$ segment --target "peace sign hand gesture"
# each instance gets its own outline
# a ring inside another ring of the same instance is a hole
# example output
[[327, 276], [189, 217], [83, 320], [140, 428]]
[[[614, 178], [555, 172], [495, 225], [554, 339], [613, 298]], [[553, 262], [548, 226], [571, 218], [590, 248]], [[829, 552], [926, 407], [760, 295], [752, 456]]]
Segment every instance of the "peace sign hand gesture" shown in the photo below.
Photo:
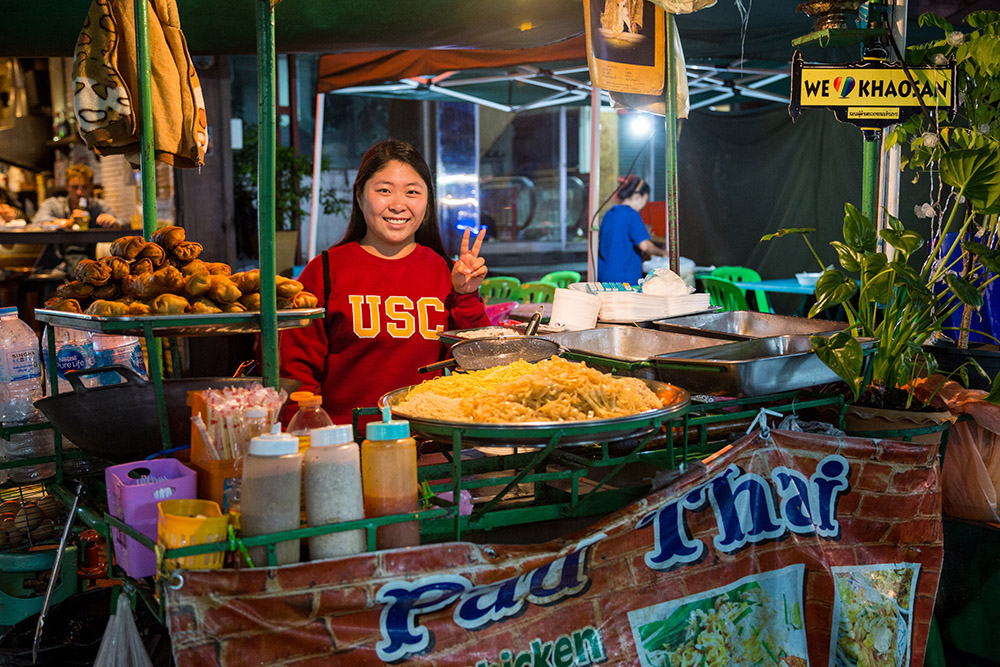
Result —
[[462, 240], [460, 254], [452, 269], [451, 278], [454, 291], [461, 293], [473, 293], [477, 292], [487, 273], [485, 261], [479, 254], [485, 235], [485, 229], [480, 230], [471, 249], [469, 245], [470, 235], [470, 229], [466, 228]]

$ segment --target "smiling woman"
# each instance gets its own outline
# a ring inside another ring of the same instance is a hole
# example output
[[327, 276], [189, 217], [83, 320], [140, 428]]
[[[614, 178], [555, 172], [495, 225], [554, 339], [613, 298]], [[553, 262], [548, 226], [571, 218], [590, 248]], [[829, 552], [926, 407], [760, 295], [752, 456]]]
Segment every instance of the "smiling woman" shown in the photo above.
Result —
[[336, 423], [350, 423], [354, 407], [374, 407], [379, 396], [394, 389], [423, 381], [418, 368], [443, 358], [445, 349], [438, 337], [439, 331], [489, 326], [478, 289], [488, 269], [479, 254], [483, 239], [482, 232], [472, 243], [467, 229], [457, 261], [452, 262], [446, 255], [439, 236], [436, 212], [427, 202], [434, 201], [433, 179], [424, 158], [406, 142], [388, 140], [376, 144], [365, 153], [355, 181], [352, 211], [344, 239], [309, 263], [298, 280], [321, 296], [328, 313], [324, 321], [317, 321], [306, 328], [283, 332], [281, 343], [282, 376], [301, 380], [303, 390], [323, 395], [324, 406]]

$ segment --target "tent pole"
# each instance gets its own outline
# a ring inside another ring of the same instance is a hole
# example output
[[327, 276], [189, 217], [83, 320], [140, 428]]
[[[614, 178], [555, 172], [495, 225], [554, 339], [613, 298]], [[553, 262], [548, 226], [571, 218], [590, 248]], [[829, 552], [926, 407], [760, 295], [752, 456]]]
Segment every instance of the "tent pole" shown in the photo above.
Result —
[[317, 93], [316, 98], [314, 144], [312, 194], [307, 262], [313, 259], [317, 254], [316, 250], [320, 196], [320, 182], [322, 170], [322, 153], [325, 93]]
[[669, 268], [679, 275], [680, 267], [679, 262], [678, 213], [677, 146], [677, 120], [676, 93], [677, 85], [673, 51], [675, 23], [673, 14], [666, 13], [665, 20], [667, 51], [665, 97], [665, 172], [666, 182], [665, 186], [666, 204], [666, 248], [669, 258]]
[[256, 15], [257, 37], [259, 135], [258, 148], [258, 224], [261, 308], [260, 317], [263, 385], [277, 388], [279, 363], [275, 280], [276, 262], [274, 245], [276, 208], [275, 195], [276, 123], [275, 94], [276, 81], [274, 12], [270, 0], [258, 0]]
[[588, 224], [587, 265], [587, 280], [592, 282], [597, 280], [595, 245], [598, 241], [598, 226], [597, 216], [600, 203], [600, 153], [601, 149], [600, 134], [600, 112], [601, 106], [600, 89], [592, 82], [591, 92], [590, 165], [589, 188]]
[[140, 137], [140, 160], [143, 236], [148, 241], [157, 227], [156, 192], [153, 138], [154, 131], [152, 107], [152, 83], [150, 49], [148, 27], [148, 0], [134, 0], [137, 61], [139, 89]]

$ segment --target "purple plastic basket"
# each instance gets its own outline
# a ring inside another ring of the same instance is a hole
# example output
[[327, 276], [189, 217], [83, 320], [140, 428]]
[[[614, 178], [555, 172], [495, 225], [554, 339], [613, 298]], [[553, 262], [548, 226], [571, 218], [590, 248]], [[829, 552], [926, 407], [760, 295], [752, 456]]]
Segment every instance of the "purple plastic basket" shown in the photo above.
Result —
[[[153, 540], [157, 540], [158, 504], [161, 499], [196, 499], [196, 473], [173, 458], [157, 460], [132, 462], [108, 467], [105, 472], [109, 509], [109, 513]], [[155, 575], [156, 570], [156, 559], [154, 551], [114, 528], [113, 533], [114, 551], [117, 562], [129, 576], [138, 578]]]

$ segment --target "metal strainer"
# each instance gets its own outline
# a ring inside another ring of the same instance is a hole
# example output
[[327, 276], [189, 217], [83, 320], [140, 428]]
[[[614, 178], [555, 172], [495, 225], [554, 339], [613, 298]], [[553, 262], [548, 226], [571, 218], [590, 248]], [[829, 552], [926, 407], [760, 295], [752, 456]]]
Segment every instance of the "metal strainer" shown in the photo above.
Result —
[[419, 372], [424, 373], [455, 365], [467, 371], [482, 370], [511, 363], [522, 360], [533, 363], [550, 357], [560, 352], [560, 346], [557, 342], [543, 338], [525, 336], [521, 337], [505, 337], [472, 339], [459, 342], [451, 348], [452, 358], [419, 368]]

